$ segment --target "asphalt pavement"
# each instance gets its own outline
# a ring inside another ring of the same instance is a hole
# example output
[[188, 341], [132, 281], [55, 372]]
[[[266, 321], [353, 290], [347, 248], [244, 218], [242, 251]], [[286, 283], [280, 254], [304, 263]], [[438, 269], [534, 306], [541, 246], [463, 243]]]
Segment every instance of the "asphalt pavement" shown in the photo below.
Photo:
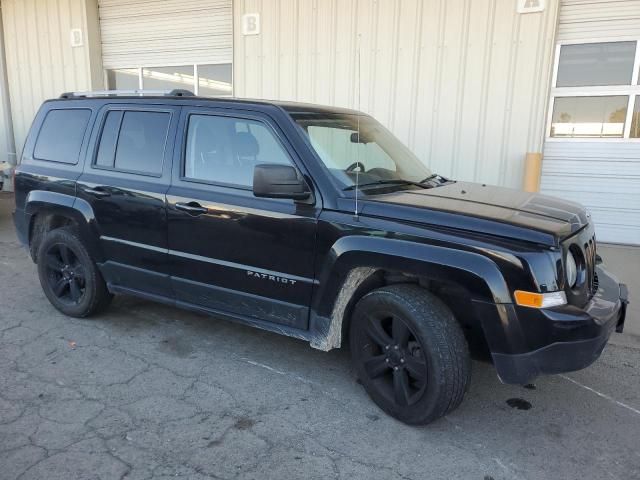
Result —
[[0, 479], [149, 479], [154, 478], [219, 479], [529, 479], [640, 479], [640, 338], [616, 333], [599, 361], [584, 371], [538, 379], [533, 386], [502, 386], [490, 364], [473, 363], [472, 384], [460, 409], [427, 427], [408, 427], [388, 417], [373, 404], [356, 381], [345, 349], [325, 353], [312, 349], [304, 342], [133, 298], [118, 297], [106, 313], [96, 318], [79, 320], [64, 317], [49, 304], [39, 286], [35, 267], [16, 240], [10, 217], [12, 197], [0, 193]]

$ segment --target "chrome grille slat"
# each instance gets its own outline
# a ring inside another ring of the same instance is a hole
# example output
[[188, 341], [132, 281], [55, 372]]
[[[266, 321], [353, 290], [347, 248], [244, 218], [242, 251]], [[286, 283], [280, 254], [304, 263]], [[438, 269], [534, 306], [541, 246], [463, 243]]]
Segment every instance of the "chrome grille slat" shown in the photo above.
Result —
[[594, 295], [598, 288], [595, 270], [596, 256], [596, 244], [595, 235], [587, 241], [583, 246], [586, 266], [586, 272], [587, 290], [590, 296]]
[[565, 290], [569, 304], [583, 307], [587, 302], [591, 300], [598, 290], [598, 280], [596, 272], [596, 238], [593, 225], [588, 224], [578, 233], [574, 236], [566, 239], [563, 246], [563, 251], [566, 256], [572, 249], [580, 251], [579, 271], [581, 272], [578, 284], [573, 288], [567, 286]]

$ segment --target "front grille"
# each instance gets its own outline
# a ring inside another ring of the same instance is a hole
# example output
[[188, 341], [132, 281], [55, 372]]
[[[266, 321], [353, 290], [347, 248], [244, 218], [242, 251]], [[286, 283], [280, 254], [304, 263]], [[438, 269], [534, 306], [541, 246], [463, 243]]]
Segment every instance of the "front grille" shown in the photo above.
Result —
[[595, 271], [596, 257], [596, 245], [595, 234], [588, 241], [584, 243], [583, 248], [585, 258], [586, 274], [587, 289], [589, 296], [593, 296], [596, 292], [598, 288], [598, 284], [597, 275]]

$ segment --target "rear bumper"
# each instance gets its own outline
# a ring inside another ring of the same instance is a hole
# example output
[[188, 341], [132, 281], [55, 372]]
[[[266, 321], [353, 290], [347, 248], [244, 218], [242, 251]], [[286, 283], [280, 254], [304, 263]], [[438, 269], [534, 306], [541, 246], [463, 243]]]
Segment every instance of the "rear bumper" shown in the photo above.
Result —
[[[509, 321], [516, 324], [519, 335], [511, 335], [512, 340], [520, 338], [518, 342], [502, 345], [500, 349], [491, 348], [493, 360], [499, 377], [504, 383], [517, 384], [524, 384], [543, 374], [554, 374], [582, 369], [593, 363], [600, 355], [613, 331], [621, 332], [624, 327], [628, 294], [626, 286], [620, 283], [612, 275], [598, 267], [599, 286], [598, 291], [583, 309], [567, 306], [550, 309], [535, 309], [516, 307], [507, 310], [518, 317]], [[537, 343], [533, 349], [523, 348], [527, 341]], [[527, 331], [531, 331], [532, 335], [527, 336]]]

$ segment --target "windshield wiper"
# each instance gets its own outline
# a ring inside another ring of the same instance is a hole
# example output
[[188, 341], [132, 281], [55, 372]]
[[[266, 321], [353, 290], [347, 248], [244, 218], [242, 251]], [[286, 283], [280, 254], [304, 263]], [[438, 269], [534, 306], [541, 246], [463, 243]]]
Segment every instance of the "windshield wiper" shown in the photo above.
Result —
[[434, 180], [438, 179], [443, 183], [451, 182], [451, 180], [439, 174], [435, 173], [434, 173], [419, 182], [421, 183], [425, 183]]
[[[370, 182], [357, 185], [358, 188], [368, 187], [372, 187], [397, 184], [398, 185], [410, 185], [417, 186], [421, 188], [431, 188], [430, 186], [423, 183], [400, 179], [388, 179], [386, 180], [379, 180], [375, 182]], [[356, 187], [356, 185], [354, 184], [344, 188], [343, 191], [354, 190]]]
[[419, 182], [421, 183], [425, 183], [429, 181], [433, 180], [439, 177], [439, 175], [435, 173], [430, 175], [424, 179]]

